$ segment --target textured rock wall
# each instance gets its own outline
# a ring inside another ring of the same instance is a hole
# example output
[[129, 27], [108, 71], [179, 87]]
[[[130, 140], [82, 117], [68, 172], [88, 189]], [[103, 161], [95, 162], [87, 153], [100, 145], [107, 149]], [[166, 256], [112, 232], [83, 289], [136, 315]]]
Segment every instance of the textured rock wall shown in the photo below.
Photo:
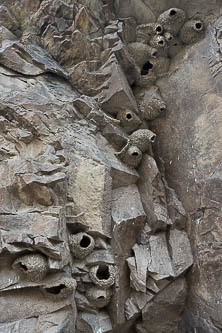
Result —
[[79, 333], [123, 332], [130, 333], [166, 333], [220, 332], [221, 323], [220, 268], [220, 141], [220, 60], [221, 21], [219, 17], [220, 1], [157, 1], [67, 0], [21, 1], [0, 1], [0, 202], [0, 332]]

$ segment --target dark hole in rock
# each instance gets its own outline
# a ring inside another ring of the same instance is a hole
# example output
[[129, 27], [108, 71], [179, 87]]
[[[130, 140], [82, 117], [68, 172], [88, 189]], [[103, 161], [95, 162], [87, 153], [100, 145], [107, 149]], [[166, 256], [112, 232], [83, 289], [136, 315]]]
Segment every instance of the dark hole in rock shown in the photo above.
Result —
[[172, 16], [176, 15], [176, 12], [173, 8], [170, 12], [170, 16]]
[[146, 75], [150, 72], [148, 71], [153, 68], [153, 64], [151, 64], [148, 60], [143, 66], [141, 71], [141, 75]]
[[222, 39], [222, 32], [220, 31], [217, 37], [217, 39]]
[[164, 43], [162, 40], [158, 42], [158, 44], [163, 45]]
[[56, 295], [60, 293], [62, 289], [64, 289], [66, 286], [63, 284], [60, 285], [44, 289], [49, 293], [54, 294]]
[[155, 231], [155, 234], [157, 234], [161, 232], [162, 230], [159, 228], [158, 227]]
[[160, 110], [162, 112], [166, 111], [165, 110], [165, 107], [161, 107]]
[[133, 151], [132, 156], [138, 156], [138, 152], [134, 152]]
[[133, 89], [137, 87], [135, 80], [131, 85], [132, 90]]
[[161, 26], [157, 26], [156, 29], [157, 32], [162, 32], [162, 27]]
[[80, 242], [80, 246], [83, 248], [86, 248], [90, 245], [91, 241], [89, 237], [85, 236], [83, 236]]
[[156, 52], [158, 51], [154, 51], [152, 54], [153, 57], [156, 57], [158, 53]]
[[74, 235], [79, 233], [82, 232], [82, 233], [87, 231], [87, 228], [83, 225], [80, 223], [76, 222], [75, 225], [69, 225], [68, 223], [68, 227], [69, 229], [71, 234]]
[[100, 265], [98, 269], [96, 274], [98, 279], [101, 280], [108, 280], [110, 276], [109, 271], [109, 270], [108, 266]]
[[150, 140], [152, 141], [150, 142], [154, 142], [155, 140], [155, 136], [152, 136]]
[[126, 116], [126, 117], [128, 120], [132, 119], [132, 114], [131, 113], [127, 113]]
[[176, 43], [172, 46], [177, 46], [179, 44]]
[[48, 25], [48, 22], [45, 22], [41, 25], [40, 30], [40, 34], [39, 32], [40, 36], [42, 36], [42, 35], [46, 29]]
[[196, 29], [200, 30], [202, 28], [202, 24], [200, 23], [196, 23], [195, 25]]
[[27, 266], [21, 263], [19, 263], [19, 264], [22, 269], [22, 270], [27, 271], [28, 270]]
[[96, 299], [100, 299], [101, 300], [105, 298], [104, 296], [100, 296]]

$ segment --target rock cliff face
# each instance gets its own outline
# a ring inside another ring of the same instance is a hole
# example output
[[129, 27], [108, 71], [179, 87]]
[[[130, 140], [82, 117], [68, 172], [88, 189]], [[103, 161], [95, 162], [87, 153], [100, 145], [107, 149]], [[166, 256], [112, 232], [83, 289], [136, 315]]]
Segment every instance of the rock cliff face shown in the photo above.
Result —
[[221, 124], [222, 20], [220, 16], [221, 1], [105, 0], [1, 0], [0, 6], [0, 239], [0, 333], [100, 333], [104, 332], [139, 333], [215, 333], [222, 331], [221, 267], [221, 205], [222, 201], [221, 180]]

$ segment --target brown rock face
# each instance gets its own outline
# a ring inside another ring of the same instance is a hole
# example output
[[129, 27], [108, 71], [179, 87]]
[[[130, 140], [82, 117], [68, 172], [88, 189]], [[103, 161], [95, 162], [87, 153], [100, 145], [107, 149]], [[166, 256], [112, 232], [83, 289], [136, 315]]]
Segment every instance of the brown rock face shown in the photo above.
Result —
[[135, 1], [87, 0], [52, 0], [34, 1], [2, 0], [0, 4], [0, 327], [1, 333], [37, 333], [216, 333], [222, 330], [221, 309], [221, 223], [222, 213], [220, 127], [221, 123], [222, 21], [220, 17], [220, 1], [139, 0]]

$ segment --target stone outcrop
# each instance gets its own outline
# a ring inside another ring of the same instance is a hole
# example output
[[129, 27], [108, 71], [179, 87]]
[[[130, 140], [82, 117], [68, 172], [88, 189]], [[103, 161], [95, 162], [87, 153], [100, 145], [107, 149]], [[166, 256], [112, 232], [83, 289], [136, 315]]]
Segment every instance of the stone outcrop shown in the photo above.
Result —
[[121, 332], [130, 333], [167, 333], [219, 332], [222, 327], [220, 291], [220, 161], [219, 139], [220, 111], [221, 34], [222, 24], [219, 16], [220, 2], [196, 1], [192, 3], [175, 1], [81, 0], [4, 1], [0, 5], [0, 238], [0, 332], [79, 333]]

